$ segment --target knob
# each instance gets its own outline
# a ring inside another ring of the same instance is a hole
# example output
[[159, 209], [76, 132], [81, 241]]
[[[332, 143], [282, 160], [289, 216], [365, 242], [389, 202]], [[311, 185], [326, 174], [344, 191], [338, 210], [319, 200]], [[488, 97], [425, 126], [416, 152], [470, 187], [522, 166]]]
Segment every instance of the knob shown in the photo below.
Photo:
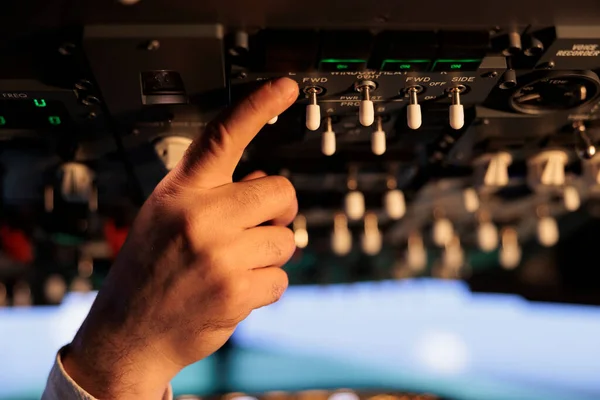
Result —
[[421, 235], [416, 233], [412, 233], [408, 239], [408, 244], [406, 258], [407, 264], [410, 269], [416, 272], [420, 272], [426, 267], [427, 263], [427, 253], [423, 243], [423, 239]]
[[460, 102], [460, 93], [464, 90], [464, 86], [450, 88], [451, 104], [449, 110], [449, 121], [452, 128], [456, 130], [461, 129], [464, 125], [464, 110], [463, 106]]
[[331, 239], [331, 244], [332, 250], [336, 255], [341, 256], [347, 255], [351, 251], [352, 245], [352, 236], [350, 231], [348, 228], [348, 222], [346, 216], [342, 213], [337, 213], [334, 217], [334, 226]]
[[386, 135], [382, 128], [382, 121], [381, 117], [377, 117], [377, 130], [372, 133], [371, 140], [371, 145], [373, 154], [377, 155], [381, 155], [385, 153], [386, 149]]
[[307, 247], [309, 240], [308, 231], [307, 233], [306, 225], [307, 225], [305, 216], [299, 213], [293, 221], [293, 229], [295, 242], [297, 247], [301, 249]]
[[336, 141], [335, 132], [333, 132], [331, 118], [327, 116], [326, 125], [326, 130], [322, 134], [321, 148], [323, 155], [330, 156], [334, 154], [336, 150]]
[[361, 99], [359, 107], [359, 119], [360, 123], [364, 126], [371, 126], [374, 121], [374, 106], [371, 100], [371, 92], [375, 90], [377, 86], [374, 82], [370, 81], [360, 81], [355, 84], [355, 90], [361, 93]]
[[419, 87], [408, 87], [409, 104], [407, 107], [407, 124], [410, 129], [417, 129], [422, 125], [421, 107], [418, 103], [418, 99]]
[[511, 228], [506, 228], [502, 230], [501, 237], [501, 242], [502, 246], [499, 252], [499, 261], [502, 267], [506, 269], [513, 269], [518, 266], [521, 260], [521, 256], [522, 254], [520, 246], [518, 242], [518, 235], [515, 229]]
[[306, 126], [308, 130], [314, 131], [318, 129], [320, 125], [321, 119], [320, 107], [317, 102], [317, 96], [322, 93], [323, 89], [319, 87], [309, 87], [304, 90], [309, 99], [309, 103], [306, 108]]
[[529, 184], [534, 187], [540, 184], [548, 186], [562, 186], [565, 182], [565, 167], [568, 161], [568, 156], [563, 150], [550, 150], [541, 153], [529, 161], [528, 176]]
[[278, 116], [276, 116], [274, 117], [268, 121], [267, 120], [267, 124], [272, 125], [276, 123], [278, 119]]
[[192, 142], [192, 139], [180, 136], [170, 136], [162, 139], [155, 144], [155, 150], [167, 170], [172, 170], [183, 157], [186, 151]]
[[69, 162], [62, 165], [60, 169], [61, 179], [61, 194], [66, 201], [73, 202], [89, 202], [90, 199], [94, 192], [93, 188], [94, 174], [86, 165], [74, 162]]
[[508, 168], [512, 161], [511, 153], [503, 152], [492, 154], [486, 154], [475, 160], [476, 171], [478, 184], [490, 187], [501, 187], [506, 186], [509, 182]]
[[365, 215], [364, 224], [364, 232], [361, 241], [362, 249], [365, 254], [373, 256], [378, 254], [381, 250], [382, 246], [382, 235], [378, 227], [378, 219], [375, 213], [370, 212]]

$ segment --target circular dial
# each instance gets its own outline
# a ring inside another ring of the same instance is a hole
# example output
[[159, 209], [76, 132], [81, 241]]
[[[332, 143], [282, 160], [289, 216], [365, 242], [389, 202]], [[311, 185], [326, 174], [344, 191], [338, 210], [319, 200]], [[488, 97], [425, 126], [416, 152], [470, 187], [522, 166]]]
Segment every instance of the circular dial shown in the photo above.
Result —
[[585, 74], [556, 74], [550, 75], [544, 78], [535, 80], [523, 86], [514, 92], [510, 100], [512, 108], [520, 112], [530, 114], [543, 114], [557, 111], [574, 109], [590, 102], [596, 97], [599, 92], [600, 84], [596, 75], [592, 73]]

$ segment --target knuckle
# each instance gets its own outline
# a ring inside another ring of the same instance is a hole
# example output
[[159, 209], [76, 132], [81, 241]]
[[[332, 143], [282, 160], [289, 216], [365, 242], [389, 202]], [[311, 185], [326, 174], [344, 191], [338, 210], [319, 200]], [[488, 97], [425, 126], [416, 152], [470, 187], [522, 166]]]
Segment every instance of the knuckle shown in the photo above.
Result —
[[246, 298], [250, 290], [250, 282], [247, 278], [239, 277], [234, 279], [230, 278], [224, 278], [219, 281], [216, 286], [217, 297], [227, 304], [239, 304]]
[[282, 236], [282, 241], [283, 253], [286, 257], [290, 257], [295, 251], [296, 249], [296, 245], [294, 232], [290, 229], [285, 227]]
[[248, 206], [256, 206], [262, 202], [263, 194], [263, 186], [259, 183], [250, 181], [243, 184], [243, 189], [236, 194], [236, 200], [243, 205]]
[[296, 192], [294, 187], [290, 180], [282, 176], [270, 176], [269, 180], [271, 192], [272, 195], [278, 198], [282, 201], [288, 202], [293, 200], [296, 196]]

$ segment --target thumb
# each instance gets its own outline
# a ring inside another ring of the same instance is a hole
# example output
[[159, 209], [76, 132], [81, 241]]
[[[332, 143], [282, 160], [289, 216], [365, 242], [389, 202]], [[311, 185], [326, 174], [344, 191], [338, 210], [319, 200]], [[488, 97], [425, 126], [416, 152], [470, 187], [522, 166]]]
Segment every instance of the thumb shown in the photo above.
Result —
[[208, 125], [204, 132], [191, 144], [178, 168], [177, 176], [198, 187], [209, 188], [220, 186], [232, 182], [232, 175], [245, 149], [260, 130], [269, 120], [285, 111], [298, 97], [298, 86], [295, 81], [288, 78], [280, 78], [264, 84], [245, 98], [233, 108], [227, 110]]

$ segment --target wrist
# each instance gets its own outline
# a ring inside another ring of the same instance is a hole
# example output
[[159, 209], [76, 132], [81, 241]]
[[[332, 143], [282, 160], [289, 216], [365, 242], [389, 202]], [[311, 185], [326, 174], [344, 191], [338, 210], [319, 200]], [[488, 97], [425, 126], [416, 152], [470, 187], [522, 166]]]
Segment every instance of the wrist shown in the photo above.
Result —
[[97, 317], [98, 309], [92, 309], [73, 341], [61, 354], [61, 358], [64, 370], [77, 385], [92, 396], [99, 399], [117, 399], [121, 400], [138, 399], [162, 399], [169, 386], [171, 380], [181, 369], [161, 357], [161, 352], [156, 350], [156, 346], [152, 344], [148, 338], [114, 325], [106, 318]]

